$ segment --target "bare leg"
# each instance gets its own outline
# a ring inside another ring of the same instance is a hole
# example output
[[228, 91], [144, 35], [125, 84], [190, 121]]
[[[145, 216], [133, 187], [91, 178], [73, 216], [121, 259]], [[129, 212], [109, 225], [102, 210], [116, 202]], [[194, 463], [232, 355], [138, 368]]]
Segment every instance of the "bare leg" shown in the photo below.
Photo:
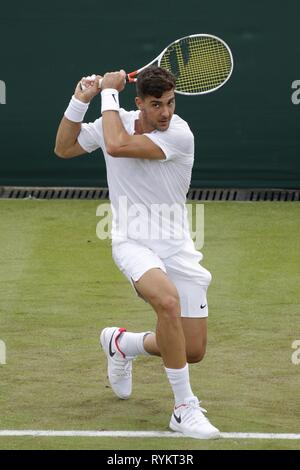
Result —
[[[187, 363], [193, 363], [200, 362], [203, 358], [205, 354], [206, 349], [207, 337], [207, 318], [181, 318], [185, 338], [186, 348]], [[145, 337], [144, 343], [144, 347], [147, 352], [152, 355], [159, 356], [161, 355], [157, 343], [155, 334], [150, 334]]]
[[[157, 349], [152, 341], [153, 352], [157, 354], [159, 351], [166, 368], [179, 369], [184, 367], [186, 363], [186, 354], [185, 339], [180, 314], [180, 304], [178, 294], [176, 288], [163, 271], [157, 268], [153, 268], [146, 272], [135, 284], [136, 289], [144, 299], [148, 301], [155, 311], [157, 315], [156, 342]], [[154, 335], [148, 335], [150, 338], [146, 339], [146, 345]]]

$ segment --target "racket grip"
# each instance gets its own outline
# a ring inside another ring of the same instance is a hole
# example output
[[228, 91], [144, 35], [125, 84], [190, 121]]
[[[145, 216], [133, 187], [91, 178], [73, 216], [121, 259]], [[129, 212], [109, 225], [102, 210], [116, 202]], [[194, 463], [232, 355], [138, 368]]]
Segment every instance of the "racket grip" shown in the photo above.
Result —
[[[125, 83], [128, 82], [130, 82], [131, 81], [128, 74], [127, 74], [125, 79]], [[99, 85], [98, 85], [101, 90], [101, 86], [103, 79], [100, 79], [99, 81]]]
[[129, 83], [133, 83], [137, 81], [136, 74], [137, 76], [138, 71], [133, 71], [135, 72], [132, 72], [128, 74], [127, 74], [126, 78]]
[[[137, 79], [133, 79], [127, 75], [126, 76], [125, 82], [135, 82], [136, 80]], [[81, 81], [80, 84], [81, 91], [84, 91], [86, 88], [82, 83]], [[101, 85], [102, 85], [103, 78], [99, 80], [98, 88], [101, 89]]]

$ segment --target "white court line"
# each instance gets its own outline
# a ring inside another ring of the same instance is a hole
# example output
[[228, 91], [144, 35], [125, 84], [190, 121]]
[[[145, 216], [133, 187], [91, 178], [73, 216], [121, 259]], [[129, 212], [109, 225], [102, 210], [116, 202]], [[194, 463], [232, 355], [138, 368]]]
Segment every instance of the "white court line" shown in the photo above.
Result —
[[[68, 431], [42, 430], [0, 430], [0, 437], [64, 437], [116, 437], [139, 438], [159, 438], [163, 437], [168, 438], [185, 438], [181, 433], [152, 431], [78, 431], [72, 430]], [[221, 438], [230, 439], [289, 439], [300, 440], [300, 434], [266, 433], [243, 433], [233, 432], [231, 433], [225, 432], [221, 434]]]

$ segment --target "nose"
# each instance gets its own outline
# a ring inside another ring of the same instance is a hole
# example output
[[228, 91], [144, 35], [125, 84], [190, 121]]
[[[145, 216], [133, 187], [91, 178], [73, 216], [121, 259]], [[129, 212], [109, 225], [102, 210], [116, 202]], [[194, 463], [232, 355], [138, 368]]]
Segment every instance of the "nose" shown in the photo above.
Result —
[[169, 118], [170, 112], [168, 108], [169, 107], [164, 107], [162, 111], [162, 118], [167, 119]]

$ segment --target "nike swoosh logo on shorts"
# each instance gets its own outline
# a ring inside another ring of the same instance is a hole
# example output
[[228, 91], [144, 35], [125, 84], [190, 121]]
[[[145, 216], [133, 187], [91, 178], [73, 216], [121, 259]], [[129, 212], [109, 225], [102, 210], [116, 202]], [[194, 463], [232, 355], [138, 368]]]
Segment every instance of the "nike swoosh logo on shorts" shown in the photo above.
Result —
[[178, 417], [174, 412], [173, 415], [178, 424], [182, 423], [181, 422], [181, 416]]
[[202, 309], [203, 309], [208, 305], [206, 304], [202, 305], [202, 303], [200, 307]]
[[113, 333], [110, 340], [109, 345], [109, 354], [112, 358], [115, 354], [115, 352], [113, 352], [111, 348], [113, 336], [115, 334]]

